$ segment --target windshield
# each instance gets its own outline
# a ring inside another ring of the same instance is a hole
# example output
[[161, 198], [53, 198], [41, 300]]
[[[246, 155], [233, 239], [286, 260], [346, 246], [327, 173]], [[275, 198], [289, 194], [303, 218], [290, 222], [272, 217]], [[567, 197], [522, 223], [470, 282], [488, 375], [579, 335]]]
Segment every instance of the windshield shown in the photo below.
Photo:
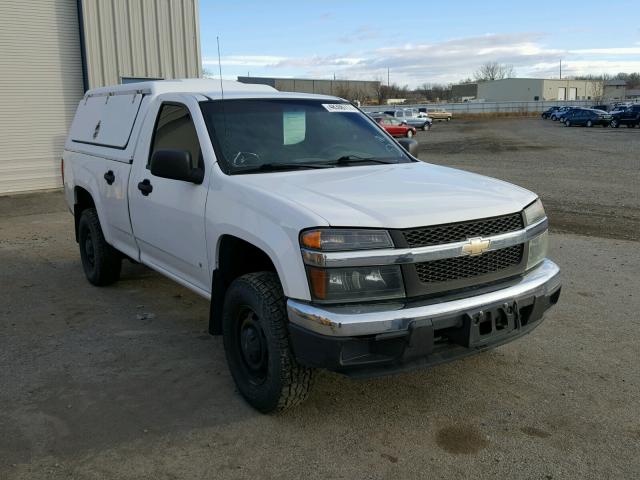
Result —
[[202, 102], [201, 107], [206, 125], [222, 169], [227, 173], [254, 172], [262, 167], [261, 171], [303, 168], [307, 166], [348, 166], [379, 163], [406, 163], [412, 161], [403, 149], [371, 120], [350, 104], [326, 100], [278, 99], [235, 99], [231, 100]]

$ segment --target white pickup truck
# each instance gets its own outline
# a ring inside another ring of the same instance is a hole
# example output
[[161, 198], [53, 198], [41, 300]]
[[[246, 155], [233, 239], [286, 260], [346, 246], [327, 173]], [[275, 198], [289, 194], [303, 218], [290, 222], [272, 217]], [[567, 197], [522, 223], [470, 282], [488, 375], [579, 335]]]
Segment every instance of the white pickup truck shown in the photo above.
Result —
[[91, 284], [102, 286], [118, 281], [123, 258], [142, 263], [210, 300], [209, 331], [222, 335], [230, 370], [241, 394], [258, 410], [268, 412], [288, 408], [306, 398], [315, 369], [323, 368], [353, 376], [380, 375], [415, 367], [438, 364], [511, 341], [539, 326], [545, 312], [559, 300], [560, 288], [559, 268], [546, 258], [548, 221], [537, 195], [502, 181], [419, 161], [413, 156], [415, 140], [396, 141], [352, 104], [335, 97], [278, 92], [267, 86], [205, 80], [176, 80], [114, 86], [88, 91], [80, 103], [65, 145], [62, 170], [66, 199], [75, 219], [75, 229], [84, 271]]

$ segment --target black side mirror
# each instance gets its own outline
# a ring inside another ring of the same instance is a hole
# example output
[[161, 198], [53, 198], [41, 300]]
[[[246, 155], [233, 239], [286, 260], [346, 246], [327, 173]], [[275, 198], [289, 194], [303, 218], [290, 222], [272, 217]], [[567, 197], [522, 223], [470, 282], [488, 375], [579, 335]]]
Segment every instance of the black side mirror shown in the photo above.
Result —
[[204, 171], [200, 168], [192, 168], [191, 163], [191, 153], [185, 150], [164, 149], [155, 151], [151, 159], [150, 169], [153, 176], [200, 184], [204, 178]]
[[419, 149], [419, 145], [417, 141], [412, 139], [406, 138], [399, 138], [398, 142], [408, 153], [417, 158], [418, 151]]

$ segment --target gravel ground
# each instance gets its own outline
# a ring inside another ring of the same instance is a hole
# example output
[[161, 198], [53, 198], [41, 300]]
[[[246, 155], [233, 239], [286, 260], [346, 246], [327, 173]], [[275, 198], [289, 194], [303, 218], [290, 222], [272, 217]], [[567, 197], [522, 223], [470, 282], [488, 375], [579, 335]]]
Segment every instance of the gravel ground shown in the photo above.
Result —
[[567, 128], [558, 123], [538, 118], [515, 118], [486, 121], [453, 121], [449, 123], [436, 123], [430, 132], [418, 133], [417, 139], [421, 142], [420, 158], [427, 161], [472, 171], [512, 182], [537, 192], [543, 200], [554, 229], [559, 231], [640, 241], [640, 129], [621, 128], [617, 129], [597, 127], [589, 128], [579, 127]]
[[[432, 131], [419, 135], [430, 160], [509, 179], [540, 192], [554, 218], [568, 218], [551, 237], [551, 257], [563, 267], [564, 287], [559, 305], [533, 334], [490, 352], [428, 370], [366, 381], [353, 381], [334, 374], [320, 374], [308, 403], [281, 416], [262, 416], [247, 406], [236, 392], [225, 363], [221, 339], [206, 334], [207, 302], [140, 265], [125, 264], [122, 280], [110, 288], [92, 288], [83, 277], [70, 217], [57, 193], [0, 198], [0, 479], [209, 478], [372, 478], [428, 478], [635, 479], [640, 471], [640, 370], [637, 365], [640, 352], [640, 258], [637, 239], [638, 203], [637, 162], [618, 148], [627, 163], [597, 153], [597, 143], [613, 137], [637, 144], [640, 132], [568, 129], [532, 120], [459, 123], [437, 124]], [[488, 143], [533, 145], [535, 138], [553, 138], [553, 145], [570, 145], [563, 135], [585, 145], [578, 155], [569, 147], [489, 151]], [[588, 219], [588, 212], [606, 212], [614, 227], [605, 229]], [[556, 158], [519, 172], [541, 153]], [[600, 139], [587, 147], [588, 134]], [[455, 144], [470, 145], [455, 153]]]

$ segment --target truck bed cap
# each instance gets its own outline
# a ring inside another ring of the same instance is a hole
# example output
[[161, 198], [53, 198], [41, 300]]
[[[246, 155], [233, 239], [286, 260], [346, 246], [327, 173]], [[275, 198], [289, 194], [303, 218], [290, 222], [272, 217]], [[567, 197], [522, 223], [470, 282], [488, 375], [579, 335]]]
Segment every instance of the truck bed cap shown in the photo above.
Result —
[[[92, 89], [86, 92], [85, 97], [122, 95], [139, 93], [153, 96], [164, 93], [199, 93], [204, 94], [209, 93], [220, 94], [221, 90], [221, 81], [212, 79], [178, 79], [174, 80], [163, 80], [151, 81], [102, 87]], [[256, 93], [265, 94], [277, 92], [277, 90], [270, 86], [257, 84], [247, 84], [234, 81], [223, 80], [222, 84], [225, 94], [230, 93]]]

